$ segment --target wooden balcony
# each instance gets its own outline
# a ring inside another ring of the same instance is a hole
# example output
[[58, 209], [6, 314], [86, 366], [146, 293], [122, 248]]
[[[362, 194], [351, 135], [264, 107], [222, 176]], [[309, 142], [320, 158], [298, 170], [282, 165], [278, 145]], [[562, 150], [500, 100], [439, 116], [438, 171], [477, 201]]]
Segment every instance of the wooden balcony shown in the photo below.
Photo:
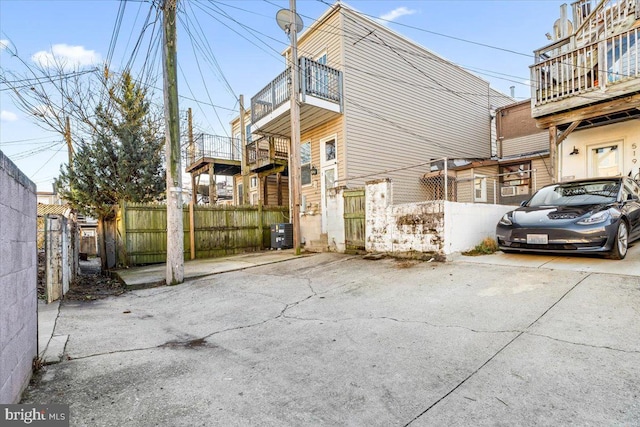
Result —
[[[341, 114], [343, 102], [342, 81], [342, 72], [307, 58], [299, 58], [300, 72], [300, 126], [302, 132], [324, 123]], [[254, 96], [251, 101], [251, 132], [264, 135], [290, 135], [291, 131], [290, 116], [290, 69], [287, 69]]]
[[579, 26], [572, 36], [551, 44], [535, 52], [536, 63], [530, 67], [532, 87], [532, 117], [539, 117], [610, 100], [639, 92], [640, 86], [640, 20], [635, 19], [640, 0], [613, 0], [597, 2], [590, 0], [582, 0], [573, 4], [575, 16], [583, 16], [582, 20], [578, 19]]
[[213, 165], [213, 173], [216, 175], [224, 175], [231, 176], [240, 173], [241, 165], [241, 157], [242, 153], [240, 140], [236, 138], [204, 134], [199, 134], [194, 139], [194, 143], [186, 148], [185, 156], [187, 165], [186, 172], [197, 174], [208, 172], [210, 165]]
[[270, 173], [283, 172], [286, 176], [290, 139], [270, 136], [261, 138], [246, 145], [245, 153], [247, 166], [252, 173]]

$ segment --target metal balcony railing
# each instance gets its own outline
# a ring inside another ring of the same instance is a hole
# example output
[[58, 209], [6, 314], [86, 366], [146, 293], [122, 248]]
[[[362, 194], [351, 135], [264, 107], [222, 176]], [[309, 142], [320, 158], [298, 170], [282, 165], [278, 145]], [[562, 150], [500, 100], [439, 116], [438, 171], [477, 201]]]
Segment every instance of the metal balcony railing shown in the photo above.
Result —
[[236, 138], [205, 134], [199, 134], [194, 139], [193, 146], [187, 146], [185, 156], [187, 160], [187, 167], [192, 165], [206, 158], [226, 160], [234, 160], [241, 161], [242, 152], [240, 139]]
[[[308, 95], [339, 104], [342, 102], [342, 72], [307, 58], [299, 58], [300, 77], [299, 81], [300, 89], [303, 99]], [[282, 105], [290, 100], [290, 67], [278, 76], [254, 96], [251, 101], [251, 116], [252, 123], [256, 123]]]

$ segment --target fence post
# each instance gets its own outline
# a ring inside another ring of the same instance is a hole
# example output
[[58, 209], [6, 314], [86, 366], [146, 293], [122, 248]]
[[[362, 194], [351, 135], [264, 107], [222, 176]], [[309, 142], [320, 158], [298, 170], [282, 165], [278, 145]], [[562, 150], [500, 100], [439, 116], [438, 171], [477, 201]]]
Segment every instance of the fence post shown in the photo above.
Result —
[[264, 249], [264, 237], [263, 210], [263, 204], [262, 200], [259, 200], [258, 205], [258, 230], [260, 238], [260, 249]]
[[116, 225], [118, 232], [116, 238], [116, 259], [119, 264], [123, 266], [129, 266], [128, 253], [126, 233], [126, 202], [123, 200], [121, 200], [119, 206], [118, 212], [116, 216]]
[[494, 204], [497, 204], [497, 181], [494, 177], [493, 182], [493, 190], [494, 200]]

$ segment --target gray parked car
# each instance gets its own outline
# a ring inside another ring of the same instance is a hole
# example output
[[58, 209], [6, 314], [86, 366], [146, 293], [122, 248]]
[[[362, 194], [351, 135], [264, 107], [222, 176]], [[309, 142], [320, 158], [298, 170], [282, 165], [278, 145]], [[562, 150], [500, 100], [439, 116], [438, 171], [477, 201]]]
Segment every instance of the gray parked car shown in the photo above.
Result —
[[496, 229], [497, 240], [500, 249], [506, 252], [526, 251], [531, 252], [592, 253], [604, 252], [614, 259], [621, 259], [626, 256], [629, 243], [640, 238], [640, 185], [629, 177], [607, 177], [586, 179], [549, 185], [542, 188], [516, 210], [506, 213], [498, 223]]

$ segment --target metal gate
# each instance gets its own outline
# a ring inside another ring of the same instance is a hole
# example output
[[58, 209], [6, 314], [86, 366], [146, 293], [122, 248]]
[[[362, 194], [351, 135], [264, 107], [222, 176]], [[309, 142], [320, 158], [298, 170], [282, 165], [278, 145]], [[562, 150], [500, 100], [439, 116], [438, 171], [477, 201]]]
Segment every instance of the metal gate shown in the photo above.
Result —
[[365, 191], [363, 187], [359, 189], [346, 189], [343, 191], [344, 203], [344, 217], [345, 239], [345, 253], [357, 253], [365, 250]]

